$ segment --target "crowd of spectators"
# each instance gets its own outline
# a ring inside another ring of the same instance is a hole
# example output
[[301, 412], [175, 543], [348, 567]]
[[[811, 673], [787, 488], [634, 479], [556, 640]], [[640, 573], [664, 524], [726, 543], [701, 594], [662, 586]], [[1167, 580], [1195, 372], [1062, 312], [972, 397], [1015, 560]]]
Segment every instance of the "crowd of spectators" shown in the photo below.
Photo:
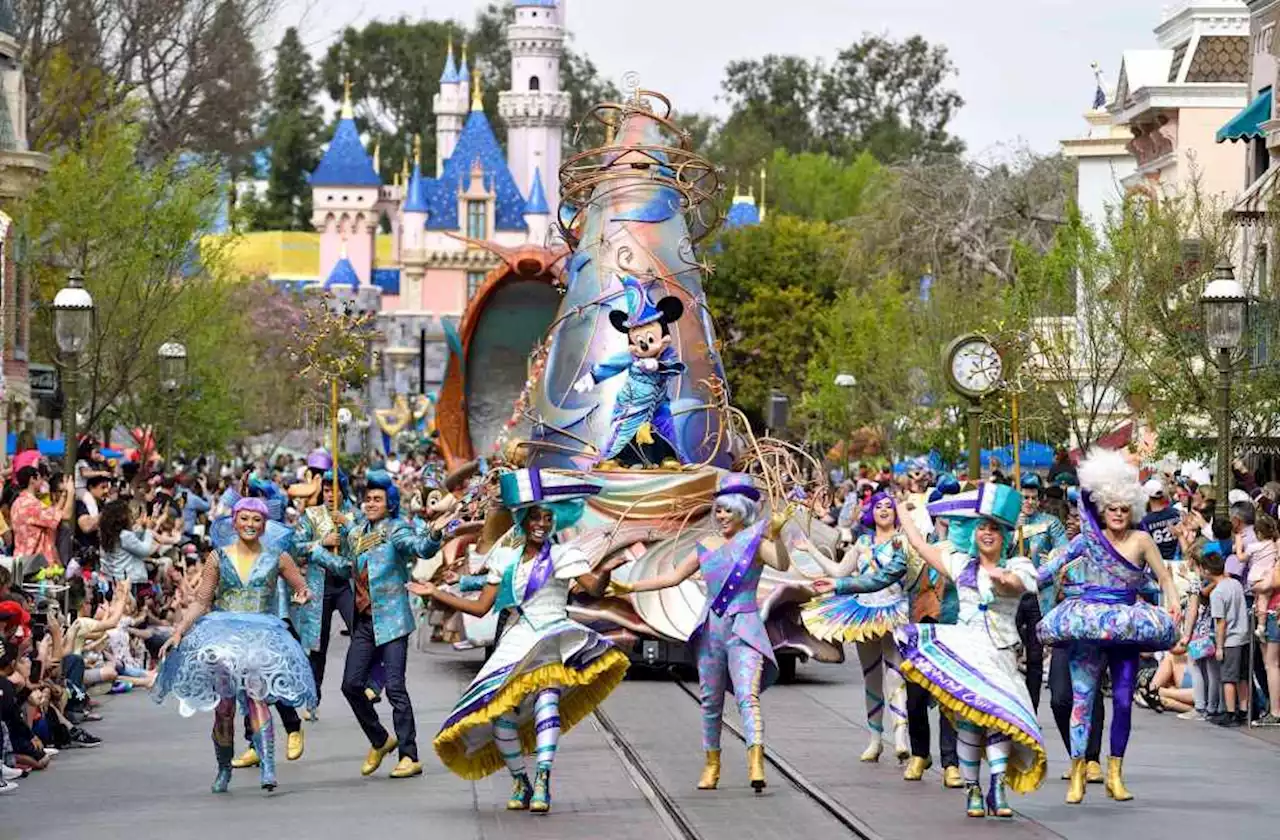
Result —
[[[110, 708], [100, 705], [99, 696], [149, 688], [155, 678], [160, 650], [193, 598], [201, 564], [208, 552], [211, 521], [228, 513], [231, 499], [254, 494], [249, 477], [282, 489], [303, 476], [306, 468], [298, 457], [278, 457], [269, 464], [249, 462], [175, 464], [171, 471], [108, 458], [91, 440], [79, 446], [74, 476], [61, 475], [60, 464], [41, 457], [33, 444], [20, 440], [18, 453], [3, 471], [0, 511], [0, 794], [14, 793], [22, 776], [49, 769], [59, 752], [102, 744], [90, 729]], [[414, 494], [426, 458], [384, 464], [402, 474], [405, 493]], [[360, 465], [351, 477], [357, 485], [366, 468]], [[292, 522], [298, 513], [290, 508], [285, 515]]]

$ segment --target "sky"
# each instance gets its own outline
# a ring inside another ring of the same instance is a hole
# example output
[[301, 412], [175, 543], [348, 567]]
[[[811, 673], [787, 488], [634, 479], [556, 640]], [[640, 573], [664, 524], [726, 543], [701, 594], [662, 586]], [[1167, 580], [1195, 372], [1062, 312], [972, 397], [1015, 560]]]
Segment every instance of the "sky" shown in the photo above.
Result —
[[[1086, 127], [1082, 115], [1092, 102], [1095, 86], [1091, 63], [1097, 61], [1113, 86], [1123, 49], [1154, 48], [1153, 31], [1168, 3], [1124, 0], [774, 0], [563, 0], [573, 45], [592, 59], [601, 73], [618, 83], [627, 71], [638, 73], [642, 86], [668, 94], [678, 110], [724, 113], [724, 103], [717, 100], [726, 63], [776, 53], [830, 59], [866, 32], [902, 39], [915, 34], [947, 47], [958, 72], [951, 83], [967, 102], [950, 127], [978, 157], [1025, 145], [1039, 152], [1053, 152], [1061, 140], [1081, 135]], [[484, 0], [285, 0], [279, 26], [298, 25], [317, 56], [344, 26], [395, 17], [453, 19], [470, 23]]]

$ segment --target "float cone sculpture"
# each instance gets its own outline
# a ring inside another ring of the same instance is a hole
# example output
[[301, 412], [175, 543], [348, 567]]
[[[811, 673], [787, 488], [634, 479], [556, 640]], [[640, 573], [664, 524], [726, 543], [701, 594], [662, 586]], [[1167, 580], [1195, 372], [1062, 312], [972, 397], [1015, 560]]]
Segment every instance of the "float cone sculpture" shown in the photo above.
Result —
[[[616, 448], [632, 440], [647, 443], [657, 433], [681, 463], [729, 467], [731, 443], [720, 412], [725, 378], [701, 281], [704, 268], [695, 255], [694, 244], [713, 230], [720, 182], [711, 164], [694, 153], [669, 118], [670, 104], [658, 94], [639, 90], [628, 103], [599, 106], [593, 116], [611, 128], [611, 144], [577, 155], [566, 162], [560, 173], [562, 193], [560, 228], [572, 249], [564, 270], [565, 295], [552, 331], [547, 364], [533, 405], [532, 466], [589, 470], [614, 457]], [[663, 355], [639, 359], [637, 330], [647, 325], [661, 328]]]

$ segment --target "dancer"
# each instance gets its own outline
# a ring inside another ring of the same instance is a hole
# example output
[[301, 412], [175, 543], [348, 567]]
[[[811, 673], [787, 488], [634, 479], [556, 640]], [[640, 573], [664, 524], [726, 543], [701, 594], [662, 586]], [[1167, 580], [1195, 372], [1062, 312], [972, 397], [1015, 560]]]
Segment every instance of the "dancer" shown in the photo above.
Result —
[[[911, 623], [929, 623], [956, 624], [960, 603], [954, 583], [925, 564], [921, 564], [914, 582], [908, 589], [911, 594]], [[928, 691], [915, 682], [906, 681], [906, 704], [911, 757], [904, 771], [904, 781], [922, 781], [925, 772], [932, 766], [929, 708], [932, 702]], [[939, 713], [938, 742], [944, 787], [957, 789], [965, 786], [959, 766], [956, 729], [945, 713]], [[938, 477], [937, 485], [923, 502], [916, 501], [917, 509], [927, 514], [927, 504], [961, 492], [959, 482], [948, 473]], [[927, 534], [929, 541], [936, 544], [947, 541], [947, 519], [940, 519], [935, 523], [930, 519], [932, 533]], [[947, 552], [952, 549], [939, 547]]]
[[[971, 817], [1013, 817], [1005, 792], [1007, 786], [1022, 794], [1038, 788], [1042, 780], [1046, 761], [1039, 723], [1017, 666], [1018, 635], [1014, 619], [1022, 594], [1036, 591], [1035, 569], [1026, 558], [1010, 556], [1021, 501], [1015, 491], [1001, 484], [984, 483], [977, 489], [934, 503], [930, 513], [948, 518], [949, 545], [930, 545], [905, 513], [905, 504], [900, 509], [906, 539], [930, 566], [956, 583], [960, 602], [958, 625], [913, 624], [894, 633], [902, 654], [903, 676], [928, 690], [953, 718], [957, 730], [961, 769], [967, 789], [966, 813]], [[985, 803], [979, 778], [984, 746], [991, 776]]]
[[803, 606], [801, 614], [805, 626], [818, 640], [855, 642], [863, 675], [867, 723], [873, 738], [859, 760], [877, 762], [883, 749], [884, 715], [887, 704], [897, 759], [905, 762], [909, 756], [905, 688], [898, 668], [899, 656], [891, 635], [894, 630], [909, 623], [909, 599], [903, 583], [907, 572], [907, 545], [900, 532], [900, 519], [893, 498], [883, 491], [874, 494], [865, 506], [861, 521], [864, 528], [875, 532], [863, 534], [838, 564], [818, 552], [812, 557], [830, 577], [815, 581], [814, 587], [821, 595]]
[[[294, 557], [293, 530], [283, 524], [286, 497], [279, 487], [269, 480], [251, 474], [246, 477], [244, 484], [248, 496], [262, 501], [268, 513], [260, 541], [271, 553], [286, 553]], [[286, 732], [286, 757], [290, 762], [300, 759], [304, 752], [305, 744], [301, 718], [298, 710], [287, 704], [274, 704]], [[254, 744], [254, 733], [259, 726], [247, 710], [244, 714], [244, 737], [248, 745], [245, 751], [231, 762], [234, 769], [244, 769], [259, 766], [261, 758]], [[210, 538], [214, 548], [224, 548], [234, 544], [238, 539], [233, 515], [217, 518], [211, 525]], [[290, 595], [286, 581], [278, 577], [277, 582], [274, 614], [285, 622], [287, 629], [294, 638], [300, 640], [291, 613]], [[241, 499], [240, 493], [229, 487], [223, 498], [233, 508]]]
[[[345, 493], [339, 492], [342, 498], [338, 517], [333, 517], [333, 459], [326, 450], [312, 451], [306, 459], [307, 479], [291, 486], [288, 491], [303, 511], [294, 531], [293, 541], [298, 560], [304, 563], [309, 589], [320, 596], [292, 609], [292, 622], [309, 657], [317, 691], [317, 702], [321, 699], [333, 613], [336, 609], [348, 632], [352, 630], [354, 605], [349, 568], [334, 556], [340, 547], [339, 526], [348, 521], [350, 512]], [[304, 716], [315, 719], [315, 712], [304, 710]], [[345, 476], [339, 474], [340, 487], [346, 485]]]
[[[400, 494], [391, 475], [383, 470], [371, 470], [366, 477], [367, 485], [362, 506], [364, 517], [358, 524], [342, 526], [343, 558], [331, 557], [328, 562], [344, 573], [349, 569], [353, 585], [354, 617], [341, 688], [371, 746], [360, 772], [366, 777], [375, 773], [386, 756], [399, 747], [399, 761], [390, 776], [399, 779], [422, 775], [422, 766], [418, 755], [414, 714], [405, 679], [409, 637], [415, 628], [414, 613], [406, 589], [411, 569], [417, 558], [430, 558], [439, 551], [442, 535], [436, 531], [420, 537], [400, 517]], [[378, 661], [385, 667], [385, 691], [392, 707], [395, 735], [388, 734], [367, 691], [371, 670]]]
[[[1073, 691], [1068, 643], [1051, 646], [1049, 677], [1050, 706], [1056, 727], [1067, 752], [1071, 754], [1071, 733], [1073, 701]], [[1092, 724], [1085, 747], [1085, 775], [1087, 784], [1102, 784], [1105, 778], [1100, 762], [1102, 737], [1105, 718], [1105, 704], [1102, 690], [1094, 694], [1091, 716]], [[1039, 583], [1042, 604], [1048, 604], [1050, 610], [1064, 599], [1079, 597], [1084, 581], [1080, 578], [1080, 564], [1062, 564], [1051, 580]], [[1069, 521], [1078, 504], [1078, 493], [1075, 501], [1069, 503]], [[1065, 781], [1072, 779], [1069, 767], [1060, 777]], [[1078, 512], [1074, 518], [1078, 521]]]
[[288, 582], [298, 603], [311, 598], [303, 576], [289, 555], [272, 549], [261, 541], [267, 522], [267, 505], [257, 498], [238, 500], [232, 512], [238, 539], [232, 546], [216, 549], [204, 565], [195, 601], [162, 649], [163, 660], [152, 693], [157, 704], [171, 693], [178, 698], [183, 716], [214, 709], [213, 738], [218, 769], [211, 791], [225, 794], [231, 779], [236, 699], [253, 721], [252, 743], [260, 759], [260, 786], [270, 792], [277, 786], [274, 761], [274, 729], [268, 705], [276, 703], [292, 708], [315, 705], [315, 685], [303, 650], [275, 614], [276, 581], [282, 576]]
[[696, 652], [700, 689], [705, 765], [697, 787], [702, 790], [717, 788], [721, 764], [721, 733], [725, 691], [732, 688], [742, 719], [747, 743], [749, 782], [758, 793], [766, 786], [764, 770], [764, 727], [758, 694], [776, 679], [778, 667], [768, 634], [759, 616], [757, 592], [764, 564], [784, 573], [791, 565], [785, 545], [778, 537], [784, 520], [776, 517], [772, 522], [760, 519], [761, 494], [750, 475], [726, 474], [719, 483], [713, 512], [720, 534], [699, 541], [696, 552], [663, 575], [617, 587], [624, 592], [647, 592], [673, 587], [700, 571], [707, 586], [708, 599], [689, 641]]
[[[1066, 802], [1077, 805], [1084, 798], [1086, 778], [1086, 746], [1092, 727], [1092, 712], [1105, 666], [1110, 671], [1112, 687], [1112, 720], [1109, 758], [1105, 785], [1108, 796], [1122, 802], [1134, 798], [1124, 784], [1122, 768], [1131, 726], [1131, 712], [1140, 652], [1170, 649], [1178, 639], [1179, 602], [1171, 575], [1150, 535], [1135, 527], [1147, 500], [1135, 469], [1117, 452], [1094, 449], [1077, 469], [1083, 494], [1079, 505], [1081, 530], [1066, 552], [1039, 569], [1039, 580], [1047, 584], [1068, 564], [1078, 565], [1073, 573], [1080, 582], [1077, 597], [1068, 597], [1045, 616], [1037, 633], [1044, 644], [1066, 645], [1073, 695], [1071, 726], [1071, 773]], [[1138, 599], [1149, 567], [1156, 576], [1167, 605], [1165, 611]]]
[[[409, 590], [460, 612], [480, 617], [493, 610], [511, 610], [510, 620], [501, 631], [494, 652], [448, 716], [433, 744], [448, 769], [465, 779], [480, 779], [506, 766], [513, 778], [513, 790], [506, 808], [544, 814], [551, 809], [551, 773], [560, 734], [566, 732], [601, 703], [621, 681], [629, 664], [627, 657], [596, 632], [567, 618], [568, 591], [573, 581], [597, 598], [607, 590], [615, 563], [607, 563], [594, 573], [581, 550], [556, 543], [555, 537], [578, 522], [584, 510], [584, 497], [600, 492], [600, 487], [579, 474], [524, 469], [500, 475], [502, 503], [516, 515], [515, 539], [492, 549], [488, 555], [489, 576], [478, 600], [467, 599], [446, 592], [429, 583], [410, 583]], [[537, 755], [536, 776], [530, 784], [524, 755]]]
[[[1055, 551], [1065, 551], [1068, 544], [1065, 527], [1056, 517], [1040, 509], [1043, 490], [1040, 478], [1033, 473], [1024, 473], [1020, 481], [1022, 504], [1017, 534], [1017, 552], [1030, 560], [1038, 570]], [[1038, 710], [1044, 675], [1044, 647], [1036, 637], [1036, 627], [1042, 618], [1054, 605], [1052, 587], [1047, 587], [1039, 593], [1025, 592], [1017, 614], [1017, 626], [1025, 656], [1025, 680], [1034, 707]]]

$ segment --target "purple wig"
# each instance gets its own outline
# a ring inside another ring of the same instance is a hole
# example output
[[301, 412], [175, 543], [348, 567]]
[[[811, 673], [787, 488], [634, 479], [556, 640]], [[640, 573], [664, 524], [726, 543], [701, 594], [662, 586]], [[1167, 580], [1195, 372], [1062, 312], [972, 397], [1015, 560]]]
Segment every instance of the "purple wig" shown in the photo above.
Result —
[[[881, 501], [888, 501], [894, 505], [894, 499], [888, 492], [882, 491], [878, 491], [871, 496], [863, 510], [860, 520], [860, 524], [865, 528], [871, 530], [875, 530], [874, 509]], [[894, 528], [900, 526], [895, 506], [894, 515]]]
[[246, 497], [239, 500], [233, 508], [232, 513], [233, 519], [241, 512], [246, 511], [258, 513], [266, 519], [270, 518], [269, 508], [263, 499], [255, 497]]

